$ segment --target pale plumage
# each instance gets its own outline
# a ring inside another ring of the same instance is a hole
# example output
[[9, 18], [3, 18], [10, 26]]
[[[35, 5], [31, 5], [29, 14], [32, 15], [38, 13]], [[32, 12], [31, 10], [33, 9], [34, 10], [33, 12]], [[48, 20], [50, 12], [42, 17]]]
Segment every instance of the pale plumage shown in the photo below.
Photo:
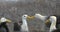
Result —
[[42, 20], [43, 21], [45, 21], [47, 17], [48, 16], [44, 16], [40, 14], [36, 14], [34, 15], [36, 19], [37, 18], [38, 18]]
[[[49, 19], [51, 22], [50, 31], [48, 32], [51, 32], [56, 29], [55, 25], [56, 27], [56, 17], [54, 16], [50, 16], [50, 19]], [[48, 16], [43, 16], [40, 14], [35, 14], [35, 17], [41, 19], [42, 21], [46, 21]]]
[[56, 21], [57, 18], [55, 16], [51, 16], [50, 19], [51, 22], [50, 31], [51, 32], [54, 30], [56, 30], [56, 23], [57, 19]]
[[6, 18], [4, 17], [2, 17], [0, 21], [2, 24], [2, 22], [6, 22]]
[[9, 30], [6, 24], [6, 23], [10, 23], [12, 21], [8, 19], [7, 19], [4, 17], [3, 16], [0, 20], [0, 29], [1, 27], [0, 31], [9, 32]]
[[7, 19], [4, 17], [3, 16], [0, 20], [0, 23], [7, 22], [5, 23], [10, 23], [12, 21], [8, 19]]
[[22, 17], [22, 21], [23, 23], [21, 27], [21, 30], [25, 32], [29, 32], [27, 21], [28, 15], [23, 15]]

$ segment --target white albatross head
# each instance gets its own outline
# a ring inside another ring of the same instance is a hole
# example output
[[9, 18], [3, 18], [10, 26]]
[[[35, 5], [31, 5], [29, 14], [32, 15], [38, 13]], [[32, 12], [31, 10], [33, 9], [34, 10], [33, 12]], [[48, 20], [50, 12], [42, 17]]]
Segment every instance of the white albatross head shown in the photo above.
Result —
[[4, 17], [3, 16], [0, 20], [1, 23], [4, 22], [10, 23], [12, 21], [8, 19], [7, 19]]
[[34, 16], [23, 15], [22, 18], [23, 19], [25, 19], [30, 20], [34, 18]]
[[27, 19], [27, 16], [29, 15], [23, 15], [22, 18]]

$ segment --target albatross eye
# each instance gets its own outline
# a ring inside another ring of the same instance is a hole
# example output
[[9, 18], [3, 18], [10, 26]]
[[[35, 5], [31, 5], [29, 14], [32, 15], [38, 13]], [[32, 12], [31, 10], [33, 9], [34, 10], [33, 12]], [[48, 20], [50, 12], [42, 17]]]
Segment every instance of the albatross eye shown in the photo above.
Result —
[[24, 15], [24, 17], [25, 17], [25, 16]]

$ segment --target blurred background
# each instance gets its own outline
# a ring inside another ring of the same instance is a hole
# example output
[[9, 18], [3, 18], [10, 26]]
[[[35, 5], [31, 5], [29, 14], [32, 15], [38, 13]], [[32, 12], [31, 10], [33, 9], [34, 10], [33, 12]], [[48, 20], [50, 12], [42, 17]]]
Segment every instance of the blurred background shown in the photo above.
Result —
[[[60, 0], [0, 0], [0, 16], [8, 18], [12, 20], [12, 22], [19, 22], [21, 20], [21, 16], [25, 14], [32, 15], [36, 14], [34, 13], [39, 13], [43, 15], [60, 15], [60, 10], [59, 12], [60, 8]], [[35, 19], [31, 21], [28, 21], [29, 31], [32, 32], [48, 32], [49, 29], [45, 27], [44, 26], [44, 22], [43, 22], [39, 19]], [[14, 24], [14, 23], [12, 23], [8, 25], [10, 32], [16, 32], [13, 30]], [[19, 31], [18, 30], [18, 32], [19, 32]]]

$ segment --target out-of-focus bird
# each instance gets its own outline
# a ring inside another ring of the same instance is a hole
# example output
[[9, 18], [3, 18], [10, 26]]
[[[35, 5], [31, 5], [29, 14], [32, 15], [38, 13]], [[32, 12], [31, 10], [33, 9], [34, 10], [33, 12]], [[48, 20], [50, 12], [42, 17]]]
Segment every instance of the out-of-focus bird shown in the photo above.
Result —
[[0, 20], [0, 27], [1, 29], [0, 30], [5, 32], [9, 32], [9, 30], [6, 24], [6, 23], [10, 23], [12, 21], [8, 19], [7, 19], [4, 17], [3, 16]]

